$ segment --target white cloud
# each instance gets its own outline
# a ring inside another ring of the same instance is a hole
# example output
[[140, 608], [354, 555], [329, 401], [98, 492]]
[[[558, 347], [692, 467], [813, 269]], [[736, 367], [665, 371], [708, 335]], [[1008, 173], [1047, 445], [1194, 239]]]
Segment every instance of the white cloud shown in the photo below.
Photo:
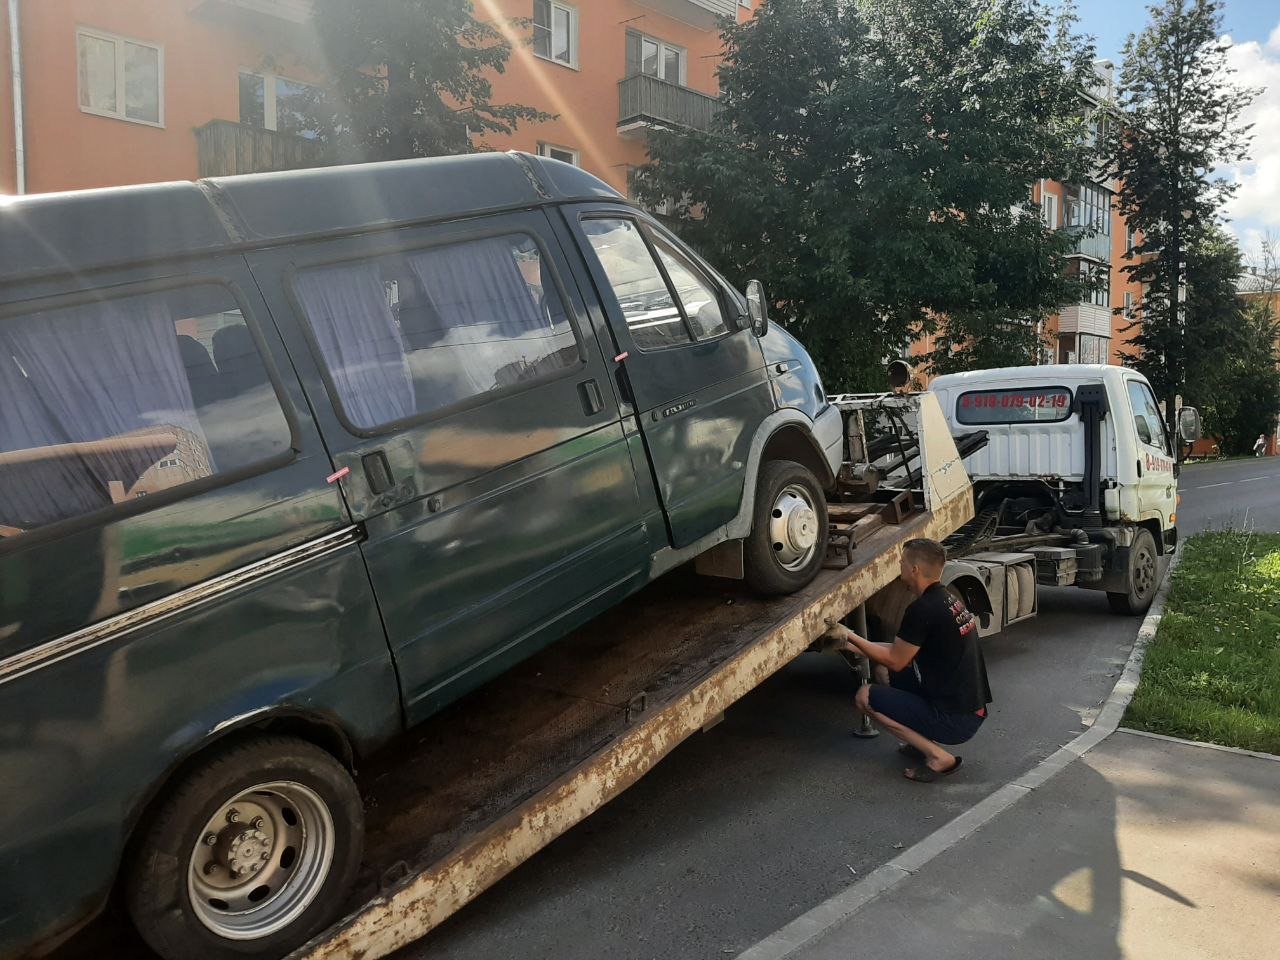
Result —
[[1253, 125], [1249, 161], [1231, 167], [1224, 171], [1238, 186], [1236, 194], [1227, 206], [1226, 212], [1247, 256], [1255, 255], [1268, 231], [1280, 236], [1280, 23], [1270, 34], [1265, 44], [1253, 41], [1232, 46], [1227, 59], [1237, 71], [1235, 81], [1247, 87], [1262, 88], [1261, 92], [1246, 111], [1242, 120]]

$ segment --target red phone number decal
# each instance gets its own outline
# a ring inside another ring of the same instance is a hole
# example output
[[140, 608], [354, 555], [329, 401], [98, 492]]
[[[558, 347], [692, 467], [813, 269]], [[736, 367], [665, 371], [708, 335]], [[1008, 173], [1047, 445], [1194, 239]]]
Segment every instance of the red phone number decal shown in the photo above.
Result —
[[1051, 408], [1062, 409], [1068, 407], [1069, 399], [1067, 394], [1056, 392], [1003, 392], [998, 394], [967, 394], [961, 397], [960, 406], [964, 408]]

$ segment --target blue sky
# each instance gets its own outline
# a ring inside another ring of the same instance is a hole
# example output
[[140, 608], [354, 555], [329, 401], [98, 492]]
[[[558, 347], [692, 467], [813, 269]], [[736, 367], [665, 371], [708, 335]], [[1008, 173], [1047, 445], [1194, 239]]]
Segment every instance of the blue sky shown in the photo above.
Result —
[[[1142, 29], [1147, 20], [1147, 4], [1136, 0], [1078, 0], [1077, 4], [1081, 18], [1083, 31], [1096, 36], [1099, 55], [1119, 63], [1124, 42], [1128, 35]], [[1237, 42], [1252, 40], [1265, 43], [1271, 32], [1280, 22], [1280, 4], [1273, 0], [1227, 0], [1224, 12], [1224, 26]]]
[[[1275, 0], [1225, 0], [1223, 28], [1235, 44], [1228, 57], [1237, 70], [1240, 84], [1264, 89], [1244, 118], [1254, 126], [1250, 161], [1221, 172], [1238, 183], [1238, 192], [1226, 210], [1229, 225], [1239, 238], [1247, 259], [1258, 261], [1263, 240], [1268, 238], [1280, 245], [1280, 3]], [[1147, 20], [1147, 4], [1136, 0], [1077, 0], [1082, 32], [1095, 35], [1099, 56], [1113, 60], [1119, 67], [1123, 45], [1128, 35], [1142, 29]]]

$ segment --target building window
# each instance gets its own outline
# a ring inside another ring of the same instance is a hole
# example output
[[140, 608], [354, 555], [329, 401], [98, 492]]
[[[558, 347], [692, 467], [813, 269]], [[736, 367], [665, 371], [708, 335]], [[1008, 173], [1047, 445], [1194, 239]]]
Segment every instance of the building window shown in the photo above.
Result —
[[1136, 245], [1136, 230], [1131, 226], [1126, 224], [1125, 232], [1126, 242], [1126, 253], [1132, 255]]
[[311, 139], [318, 135], [309, 119], [311, 109], [322, 95], [319, 87], [271, 74], [260, 74], [249, 71], [240, 71], [239, 78], [240, 123]]
[[626, 31], [626, 76], [648, 75], [681, 85], [687, 84], [687, 50], [635, 31]]
[[1041, 187], [1041, 212], [1043, 221], [1051, 229], [1059, 228], [1058, 207], [1058, 195], [1049, 192], [1046, 188]]
[[1069, 188], [1066, 213], [1069, 225], [1097, 229], [1098, 233], [1109, 236], [1111, 232], [1110, 217], [1111, 193], [1103, 188], [1090, 183]]
[[1123, 300], [1123, 316], [1127, 319], [1132, 319], [1134, 315], [1134, 309], [1135, 303], [1133, 294], [1129, 292], [1125, 292]]
[[1086, 261], [1080, 261], [1078, 266], [1079, 276], [1086, 281], [1094, 285], [1090, 292], [1086, 293], [1082, 303], [1105, 307], [1110, 307], [1110, 268], [1106, 265], [1101, 265]]
[[163, 125], [163, 51], [161, 47], [104, 33], [82, 29], [77, 32], [77, 47], [79, 102], [82, 112], [158, 126]]
[[534, 0], [533, 50], [536, 55], [574, 68], [578, 67], [578, 12], [574, 7], [552, 0]]
[[580, 156], [578, 151], [574, 149], [542, 142], [538, 142], [537, 147], [537, 155], [543, 157], [557, 160], [580, 167]]

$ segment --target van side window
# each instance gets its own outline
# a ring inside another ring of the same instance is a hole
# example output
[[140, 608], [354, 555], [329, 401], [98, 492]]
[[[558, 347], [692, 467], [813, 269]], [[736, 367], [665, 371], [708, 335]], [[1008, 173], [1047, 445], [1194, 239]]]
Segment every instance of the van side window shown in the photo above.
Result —
[[183, 289], [144, 293], [28, 312], [0, 319], [0, 537], [9, 537], [244, 467], [290, 449], [291, 433], [260, 354], [232, 292], [216, 284], [198, 284]]
[[713, 338], [727, 333], [720, 301], [714, 287], [701, 276], [698, 270], [686, 256], [668, 243], [663, 237], [654, 235], [652, 240], [693, 329], [694, 338], [700, 340]]
[[653, 248], [662, 264], [662, 270], [636, 222], [619, 218], [583, 220], [583, 228], [615, 294], [633, 340], [640, 350], [651, 350], [680, 345], [721, 335], [727, 332], [719, 299], [713, 286], [683, 254], [661, 237], [652, 237]]
[[301, 270], [292, 288], [311, 331], [341, 412], [355, 429], [369, 431], [455, 405], [492, 391], [555, 375], [582, 362], [579, 341], [538, 246], [529, 235], [515, 234], [438, 246]]
[[1146, 384], [1130, 379], [1127, 383], [1128, 392], [1134, 415], [1136, 432], [1143, 442], [1158, 447], [1167, 455], [1170, 451], [1166, 440], [1162, 416], [1151, 390]]

